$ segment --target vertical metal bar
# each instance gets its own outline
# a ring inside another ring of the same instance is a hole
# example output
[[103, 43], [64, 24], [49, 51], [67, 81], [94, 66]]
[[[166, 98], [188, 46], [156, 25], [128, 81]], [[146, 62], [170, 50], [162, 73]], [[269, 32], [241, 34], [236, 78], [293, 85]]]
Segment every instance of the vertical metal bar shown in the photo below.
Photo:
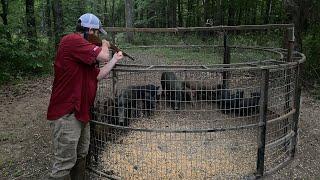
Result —
[[[118, 80], [117, 75], [117, 74], [115, 70], [112, 70], [112, 91], [114, 99], [115, 99], [115, 98], [117, 95], [117, 88], [116, 83], [117, 85], [117, 78]], [[116, 68], [116, 64], [115, 67], [113, 68]]]
[[291, 142], [291, 146], [290, 157], [292, 158], [295, 156], [297, 140], [297, 135], [299, 118], [300, 108], [301, 87], [301, 82], [300, 78], [302, 70], [302, 65], [300, 64], [298, 64], [296, 68], [295, 86], [294, 95], [294, 107], [296, 111], [295, 112], [293, 116], [293, 127], [294, 135], [292, 138]]
[[[230, 64], [230, 46], [229, 48], [228, 43], [227, 39], [228, 39], [227, 33], [228, 32], [224, 31], [224, 62], [222, 63], [226, 64]], [[223, 71], [223, 87], [226, 88], [228, 87], [229, 72], [227, 71]], [[226, 68], [225, 66], [224, 68]]]
[[290, 27], [289, 29], [288, 27], [288, 40], [289, 38], [288, 47], [287, 58], [287, 62], [292, 62], [292, 57], [294, 46], [295, 37], [294, 34], [294, 27]]
[[115, 40], [116, 34], [117, 33], [113, 32], [111, 34], [111, 40], [113, 44], [116, 44]]
[[258, 144], [257, 161], [256, 178], [259, 178], [263, 176], [264, 170], [265, 150], [266, 130], [267, 114], [268, 100], [268, 96], [269, 76], [269, 69], [263, 69], [262, 72], [261, 92], [260, 109], [259, 125]]
[[282, 48], [284, 49], [288, 49], [288, 45], [289, 39], [288, 30], [289, 32], [288, 28], [285, 28], [283, 33], [283, 37]]
[[[288, 62], [292, 62], [293, 51], [294, 45], [294, 27], [292, 27], [288, 29], [288, 34], [289, 40], [288, 44], [287, 57], [286, 61]], [[286, 91], [285, 102], [286, 100], [285, 107], [287, 111], [289, 107], [290, 94], [289, 96], [290, 88], [291, 78], [290, 78], [292, 74], [291, 71], [292, 70], [288, 68], [285, 75], [286, 83]]]
[[[290, 112], [293, 107], [290, 108], [290, 96], [292, 80], [291, 76], [293, 75], [291, 71], [292, 71], [292, 68], [288, 67], [285, 71], [285, 81], [286, 85], [285, 98], [285, 108], [284, 106], [285, 113]], [[293, 53], [294, 43], [294, 27], [291, 27], [287, 29], [288, 42], [287, 57], [286, 61], [288, 62], [292, 62]], [[288, 133], [288, 129], [289, 121], [288, 119], [284, 119], [282, 124], [283, 132], [283, 136], [284, 136]]]

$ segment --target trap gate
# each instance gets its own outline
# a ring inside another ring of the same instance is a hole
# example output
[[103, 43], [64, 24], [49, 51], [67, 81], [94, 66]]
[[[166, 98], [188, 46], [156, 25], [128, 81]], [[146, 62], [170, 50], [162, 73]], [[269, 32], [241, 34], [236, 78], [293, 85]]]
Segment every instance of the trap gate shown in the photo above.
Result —
[[[299, 117], [301, 64], [306, 60], [303, 54], [293, 51], [293, 38], [288, 44], [287, 49], [278, 48], [229, 46], [227, 40], [226, 31], [232, 29], [253, 29], [250, 27], [218, 27], [223, 31], [224, 45], [191, 45], [141, 46], [144, 50], [150, 48], [167, 48], [175, 50], [180, 49], [197, 52], [201, 51], [210, 52], [212, 57], [224, 64], [217, 64], [206, 62], [185, 61], [165, 63], [161, 57], [153, 57], [148, 53], [143, 54], [139, 53], [135, 54], [136, 62], [125, 61], [115, 67], [107, 78], [99, 83], [95, 105], [93, 109], [93, 119], [90, 124], [91, 128], [90, 163], [88, 167], [91, 171], [92, 176], [105, 177], [113, 179], [191, 179], [222, 178], [257, 178], [273, 172], [286, 165], [294, 157], [297, 140], [297, 126]], [[247, 56], [239, 62], [230, 60], [241, 59], [244, 52], [256, 57], [248, 60]], [[293, 25], [282, 25], [292, 33]], [[213, 26], [211, 30], [218, 30]], [[262, 55], [258, 59], [257, 54]]]

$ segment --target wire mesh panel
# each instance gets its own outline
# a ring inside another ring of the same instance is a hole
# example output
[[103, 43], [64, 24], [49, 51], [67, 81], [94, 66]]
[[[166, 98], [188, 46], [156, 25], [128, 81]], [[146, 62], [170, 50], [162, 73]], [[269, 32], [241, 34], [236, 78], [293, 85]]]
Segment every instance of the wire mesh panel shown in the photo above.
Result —
[[[288, 52], [282, 49], [237, 47], [230, 47], [215, 45], [211, 46], [195, 46], [175, 45], [173, 46], [141, 46], [134, 50], [127, 49], [137, 59], [134, 63], [125, 61], [115, 67], [107, 78], [99, 83], [95, 105], [92, 111], [93, 117], [91, 124], [90, 169], [94, 171], [96, 175], [116, 179], [171, 179], [254, 178], [273, 171], [281, 166], [293, 156], [297, 124], [298, 102], [299, 95], [298, 91], [299, 63], [303, 62], [304, 56], [294, 51], [292, 58], [293, 62], [286, 62]], [[198, 54], [193, 62], [182, 56], [180, 62], [149, 51], [165, 51], [167, 55], [174, 51], [180, 51], [184, 53]]]
[[[115, 70], [116, 77], [109, 77], [107, 81], [99, 86], [98, 96], [101, 101], [97, 100], [95, 115], [95, 126], [93, 130], [92, 142], [95, 161], [99, 162], [101, 170], [123, 178], [141, 179], [155, 177], [190, 179], [208, 177], [218, 177], [228, 174], [233, 177], [240, 177], [244, 174], [248, 176], [254, 173], [256, 157], [256, 125], [248, 126], [257, 123], [256, 113], [250, 110], [259, 108], [258, 102], [250, 107], [241, 106], [241, 99], [245, 96], [251, 97], [251, 93], [259, 91], [257, 86], [248, 87], [245, 82], [248, 77], [242, 79], [236, 75], [231, 77], [228, 89], [222, 85], [223, 80], [220, 72], [208, 71], [199, 72], [186, 70], [162, 71], [131, 72], [127, 71], [123, 72]], [[112, 84], [115, 78], [117, 91], [112, 90]], [[242, 130], [234, 130], [234, 128], [243, 126]], [[251, 77], [252, 81], [258, 82], [256, 77]], [[233, 112], [230, 111], [231, 106], [235, 106]], [[238, 97], [234, 96], [238, 93], [242, 94]]]
[[271, 118], [273, 120], [267, 123], [267, 129], [266, 139], [267, 144], [266, 151], [266, 171], [270, 171], [287, 160], [289, 160], [291, 147], [290, 143], [294, 133], [293, 127], [294, 121], [293, 116], [295, 109], [293, 102], [294, 102], [294, 94], [295, 80], [297, 73], [297, 67], [289, 67], [285, 68], [281, 68], [277, 69], [271, 71], [271, 76], [269, 84], [270, 100], [271, 104], [268, 106], [270, 111], [274, 112]]

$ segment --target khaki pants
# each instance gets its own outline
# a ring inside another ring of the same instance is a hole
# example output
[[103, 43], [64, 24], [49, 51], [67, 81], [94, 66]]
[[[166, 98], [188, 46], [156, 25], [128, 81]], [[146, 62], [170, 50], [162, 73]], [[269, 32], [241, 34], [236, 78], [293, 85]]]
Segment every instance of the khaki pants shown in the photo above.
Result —
[[53, 165], [52, 170], [49, 177], [53, 178], [57, 178], [62, 177], [69, 174], [72, 168], [75, 164], [78, 159], [85, 158], [88, 153], [90, 140], [90, 127], [88, 122], [86, 125], [76, 119], [73, 112], [72, 114], [68, 114], [64, 116], [57, 120], [50, 122], [53, 129], [53, 144], [54, 152]]

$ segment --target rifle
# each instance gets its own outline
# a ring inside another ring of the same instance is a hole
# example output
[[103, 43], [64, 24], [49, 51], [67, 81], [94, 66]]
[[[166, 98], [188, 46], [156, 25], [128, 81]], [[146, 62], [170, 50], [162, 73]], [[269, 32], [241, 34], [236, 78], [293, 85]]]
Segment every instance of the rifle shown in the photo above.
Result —
[[[97, 36], [93, 34], [88, 34], [88, 40], [89, 42], [98, 46], [102, 46], [102, 39], [101, 39]], [[122, 51], [123, 56], [125, 56], [131, 59], [131, 60], [135, 60], [134, 58], [129, 55], [113, 44], [109, 42], [110, 47], [109, 47], [112, 51], [117, 52]]]

